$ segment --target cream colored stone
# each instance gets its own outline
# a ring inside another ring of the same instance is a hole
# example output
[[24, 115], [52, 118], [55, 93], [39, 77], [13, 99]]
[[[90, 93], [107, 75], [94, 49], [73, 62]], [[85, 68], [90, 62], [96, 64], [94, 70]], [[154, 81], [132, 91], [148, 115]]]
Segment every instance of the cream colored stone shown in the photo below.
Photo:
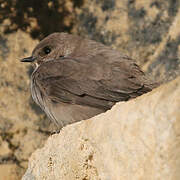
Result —
[[30, 157], [28, 169], [24, 175], [23, 180], [29, 180], [33, 179], [40, 180], [55, 180], [59, 179], [68, 180], [74, 179], [83, 180], [132, 180], [180, 180], [180, 141], [179, 137], [180, 127], [180, 77], [173, 81], [156, 89], [149, 93], [127, 102], [122, 102], [117, 104], [110, 110], [93, 118], [67, 126], [61, 130], [60, 134], [57, 134], [50, 137], [43, 148], [38, 150]]
[[11, 153], [11, 151], [8, 146], [8, 142], [7, 141], [3, 141], [3, 140], [0, 136], [0, 156], [5, 156]]
[[16, 172], [18, 168], [17, 165], [13, 164], [1, 164], [0, 167], [0, 180], [19, 180], [20, 178], [20, 177]]

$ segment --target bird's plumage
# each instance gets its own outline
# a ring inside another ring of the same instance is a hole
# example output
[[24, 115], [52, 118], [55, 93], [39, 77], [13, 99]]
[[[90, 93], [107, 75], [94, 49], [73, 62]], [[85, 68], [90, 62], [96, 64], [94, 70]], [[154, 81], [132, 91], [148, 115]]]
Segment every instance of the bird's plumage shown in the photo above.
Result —
[[[75, 36], [64, 33], [56, 33], [49, 36], [39, 43], [33, 52], [33, 56], [37, 57], [38, 66], [33, 73], [31, 79], [31, 89], [33, 98], [37, 104], [39, 104], [49, 117], [55, 121], [59, 126], [63, 126], [67, 124], [94, 116], [109, 109], [117, 102], [122, 101], [126, 101], [130, 99], [152, 90], [155, 85], [141, 70], [137, 64], [130, 58], [124, 55], [119, 52], [101, 44], [87, 39], [83, 39], [79, 36]], [[41, 57], [41, 50], [47, 46], [51, 48], [51, 52], [47, 56]], [[63, 113], [67, 114], [65, 117]]]

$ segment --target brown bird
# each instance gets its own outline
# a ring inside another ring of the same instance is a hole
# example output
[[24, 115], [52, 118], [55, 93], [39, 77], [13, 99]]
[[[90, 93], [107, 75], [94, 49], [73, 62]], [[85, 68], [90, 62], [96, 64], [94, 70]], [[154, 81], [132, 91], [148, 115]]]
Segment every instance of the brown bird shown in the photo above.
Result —
[[100, 43], [90, 40], [82, 38], [78, 36], [65, 33], [53, 33], [41, 41], [35, 48], [32, 53], [32, 56], [21, 60], [23, 62], [33, 62], [35, 66], [34, 72], [32, 73], [31, 80], [31, 92], [34, 100], [45, 112], [60, 128], [68, 124], [90, 118], [111, 108], [116, 102], [129, 100], [129, 99], [134, 98], [152, 90], [156, 85], [144, 74], [136, 63], [132, 59], [116, 50], [114, 50]]

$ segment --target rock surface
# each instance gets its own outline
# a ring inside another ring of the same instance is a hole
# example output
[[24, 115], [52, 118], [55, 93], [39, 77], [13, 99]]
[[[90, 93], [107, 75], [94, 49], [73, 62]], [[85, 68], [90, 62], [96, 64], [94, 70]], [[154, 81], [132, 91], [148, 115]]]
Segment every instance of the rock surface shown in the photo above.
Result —
[[24, 175], [23, 180], [43, 180], [41, 179], [52, 180], [60, 179], [67, 180], [73, 179], [84, 180], [117, 180], [121, 179], [134, 180], [138, 179], [147, 180], [155, 180], [159, 179], [168, 180], [180, 180], [180, 141], [179, 137], [180, 127], [180, 77], [173, 81], [133, 100], [126, 102], [117, 103], [112, 109], [107, 112], [90, 119], [64, 127], [59, 134], [54, 135], [50, 137], [43, 148], [38, 150], [30, 157], [28, 169]]

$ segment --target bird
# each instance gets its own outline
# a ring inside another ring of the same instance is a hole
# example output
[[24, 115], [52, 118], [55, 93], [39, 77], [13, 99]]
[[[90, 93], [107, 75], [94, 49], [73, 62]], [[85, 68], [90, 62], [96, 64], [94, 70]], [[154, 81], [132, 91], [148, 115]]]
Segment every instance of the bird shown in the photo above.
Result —
[[33, 100], [37, 103], [50, 119], [60, 128], [72, 123], [87, 119], [111, 109], [114, 104], [121, 101], [127, 101], [150, 91], [158, 85], [148, 77], [140, 68], [133, 59], [115, 49], [90, 39], [85, 39], [80, 36], [61, 32], [56, 32], [49, 35], [39, 42], [39, 43], [34, 49], [31, 56], [21, 59], [21, 62], [31, 62], [34, 67], [34, 70], [31, 75], [31, 92]]

